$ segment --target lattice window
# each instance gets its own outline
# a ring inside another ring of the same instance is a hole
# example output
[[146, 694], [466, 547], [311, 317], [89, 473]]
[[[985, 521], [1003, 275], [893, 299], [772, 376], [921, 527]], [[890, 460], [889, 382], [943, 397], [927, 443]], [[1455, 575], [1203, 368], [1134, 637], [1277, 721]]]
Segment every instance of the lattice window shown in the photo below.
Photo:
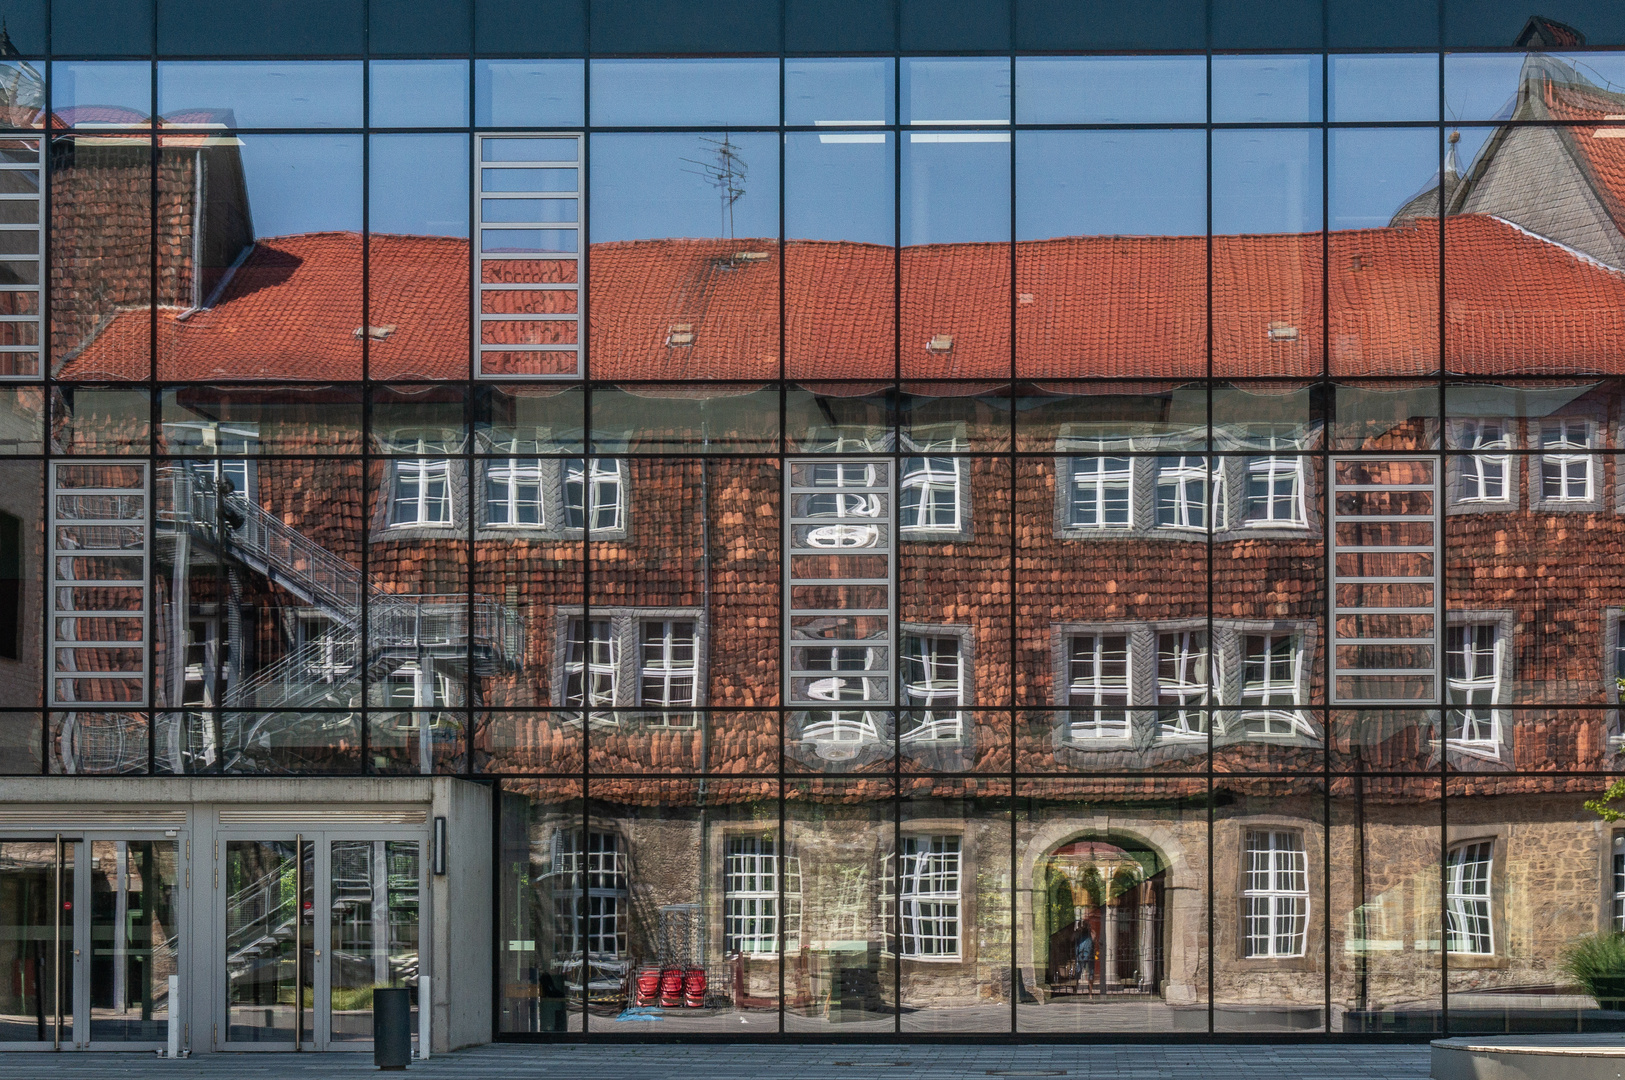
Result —
[[1253, 526], [1302, 526], [1306, 521], [1305, 492], [1304, 488], [1305, 470], [1304, 458], [1297, 456], [1272, 456], [1249, 457], [1246, 462], [1245, 486], [1246, 490], [1246, 524]]
[[1105, 529], [1129, 528], [1132, 523], [1133, 468], [1131, 458], [1111, 456], [1076, 457], [1071, 460], [1072, 492], [1070, 523], [1075, 528]]
[[900, 956], [945, 959], [957, 958], [961, 952], [960, 939], [961, 839], [957, 836], [932, 836], [904, 837], [898, 884], [899, 919], [901, 928]]
[[1594, 427], [1590, 421], [1575, 419], [1547, 420], [1541, 421], [1540, 432], [1542, 500], [1554, 502], [1584, 502], [1594, 499], [1593, 457]]
[[[724, 884], [726, 950], [758, 955], [775, 955], [778, 951], [779, 919], [778, 862], [776, 844], [772, 837], [729, 837]], [[783, 931], [787, 938], [799, 938], [802, 906], [800, 862], [797, 857], [788, 857], [784, 866], [784, 910]]]
[[648, 620], [642, 623], [641, 643], [642, 649], [639, 685], [640, 705], [647, 707], [694, 706], [697, 701], [698, 679], [698, 660], [696, 623], [691, 620]]
[[1452, 707], [1448, 713], [1449, 738], [1458, 742], [1497, 746], [1500, 738], [1498, 705], [1502, 695], [1500, 628], [1496, 623], [1477, 623], [1448, 626], [1446, 632], [1446, 700]]
[[1486, 955], [1493, 954], [1493, 940], [1491, 906], [1491, 876], [1493, 868], [1493, 844], [1489, 840], [1460, 845], [1450, 850], [1447, 860], [1446, 887], [1447, 945], [1450, 952]]
[[539, 458], [516, 458], [490, 460], [485, 467], [486, 523], [490, 525], [541, 528], [547, 526], [543, 495], [542, 462]]
[[1461, 420], [1458, 429], [1458, 443], [1461, 449], [1473, 453], [1458, 458], [1458, 500], [1464, 502], [1509, 502], [1511, 493], [1509, 482], [1511, 458], [1506, 452], [1511, 446], [1510, 422], [1501, 419]]
[[898, 496], [898, 521], [900, 531], [958, 531], [961, 527], [960, 514], [961, 480], [959, 459], [951, 457], [907, 457], [902, 459]]
[[1073, 636], [1070, 641], [1068, 703], [1071, 708], [1070, 732], [1073, 739], [1125, 738], [1129, 735], [1130, 639], [1127, 634], [1083, 634]]
[[391, 462], [394, 476], [391, 494], [390, 526], [427, 525], [449, 525], [453, 522], [452, 509], [450, 463], [449, 459], [410, 459]]
[[1285, 736], [1311, 733], [1302, 713], [1291, 707], [1298, 703], [1303, 669], [1303, 651], [1300, 636], [1293, 633], [1244, 635], [1241, 719], [1248, 735]]
[[582, 459], [568, 459], [564, 466], [564, 514], [566, 527], [572, 529], [586, 529], [590, 519], [590, 532], [609, 532], [624, 529], [624, 501], [623, 464], [620, 460], [595, 458], [588, 462]]
[[1158, 527], [1198, 531], [1206, 531], [1210, 526], [1223, 527], [1225, 520], [1225, 489], [1217, 462], [1211, 464], [1206, 456], [1164, 456], [1157, 460], [1156, 489], [1156, 523]]
[[964, 675], [961, 639], [955, 636], [908, 635], [903, 638], [903, 700], [909, 710], [902, 736], [903, 742], [958, 741], [963, 735], [963, 718], [959, 708], [964, 702]]
[[1244, 954], [1248, 957], [1296, 957], [1304, 955], [1309, 907], [1307, 859], [1301, 834], [1291, 830], [1248, 830], [1246, 838], [1246, 871], [1242, 902], [1245, 923]]
[[1625, 851], [1619, 850], [1623, 839], [1616, 835], [1614, 843], [1616, 849], [1612, 857], [1612, 924], [1615, 933], [1625, 933]]
[[558, 830], [553, 835], [552, 872], [547, 878], [554, 905], [556, 951], [558, 955], [580, 957], [584, 951], [592, 959], [614, 959], [626, 954], [629, 889], [625, 845], [618, 833], [594, 830], [587, 834], [584, 853], [581, 830]]
[[1210, 693], [1210, 665], [1207, 635], [1204, 630], [1183, 630], [1159, 633], [1158, 638], [1156, 697], [1161, 735], [1170, 738], [1205, 738], [1208, 728], [1206, 707]]
[[619, 669], [619, 642], [613, 633], [610, 619], [573, 619], [569, 622], [569, 640], [565, 669], [566, 675], [565, 706], [615, 706]]

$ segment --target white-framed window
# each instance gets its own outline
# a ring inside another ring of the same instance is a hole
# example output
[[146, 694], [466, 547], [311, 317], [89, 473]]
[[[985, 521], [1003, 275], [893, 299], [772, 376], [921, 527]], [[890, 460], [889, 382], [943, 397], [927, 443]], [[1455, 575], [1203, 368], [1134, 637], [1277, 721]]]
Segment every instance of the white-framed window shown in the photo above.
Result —
[[1073, 739], [1126, 738], [1129, 734], [1129, 712], [1131, 653], [1130, 636], [1126, 634], [1076, 634], [1070, 638], [1068, 669], [1068, 704], [1071, 708], [1070, 733]]
[[453, 524], [450, 465], [449, 459], [405, 459], [392, 462], [393, 476], [390, 522], [392, 527], [422, 525], [448, 525]]
[[[731, 836], [727, 842], [724, 894], [725, 908], [725, 950], [755, 955], [777, 955], [780, 928], [777, 844], [773, 837], [751, 836]], [[802, 891], [799, 857], [784, 859], [783, 932], [787, 939], [799, 939], [801, 927]]]
[[390, 672], [387, 678], [388, 705], [393, 708], [403, 709], [444, 707], [452, 703], [452, 681], [448, 675], [432, 668], [425, 672], [416, 661], [410, 661]]
[[611, 707], [616, 704], [619, 670], [619, 642], [613, 632], [610, 618], [585, 620], [578, 617], [569, 620], [569, 636], [565, 666], [566, 681], [564, 702], [566, 706]]
[[1225, 527], [1225, 488], [1218, 464], [1201, 455], [1163, 456], [1157, 460], [1155, 521], [1159, 528], [1199, 531]]
[[898, 895], [901, 936], [899, 956], [933, 959], [956, 959], [960, 956], [961, 910], [961, 838], [956, 835], [904, 836], [899, 869]]
[[1248, 829], [1246, 836], [1246, 867], [1242, 903], [1244, 922], [1244, 955], [1250, 958], [1299, 957], [1304, 955], [1309, 908], [1307, 858], [1301, 834], [1294, 830]]
[[964, 725], [960, 708], [964, 703], [964, 671], [961, 640], [958, 636], [909, 634], [903, 637], [903, 703], [907, 711], [901, 738], [904, 742], [958, 741], [962, 736]]
[[1158, 633], [1156, 689], [1160, 734], [1167, 738], [1205, 738], [1208, 729], [1206, 707], [1210, 699], [1210, 661], [1206, 630], [1189, 629]]
[[554, 907], [556, 955], [588, 958], [595, 961], [614, 960], [626, 954], [629, 893], [626, 852], [622, 837], [616, 832], [593, 830], [587, 833], [584, 852], [580, 829], [559, 829], [553, 833], [549, 883]]
[[566, 528], [594, 532], [613, 532], [624, 528], [624, 503], [623, 462], [618, 459], [594, 458], [589, 461], [584, 459], [567, 459], [564, 464], [564, 515]]
[[1133, 459], [1128, 457], [1104, 456], [1071, 458], [1072, 491], [1070, 525], [1075, 528], [1100, 529], [1128, 529], [1132, 524]]
[[1589, 420], [1571, 419], [1543, 419], [1539, 427], [1541, 490], [1541, 500], [1549, 502], [1585, 502], [1595, 499], [1592, 452], [1595, 428]]
[[961, 530], [961, 472], [959, 458], [922, 456], [901, 458], [898, 494], [898, 523], [901, 532], [955, 532]]
[[1245, 523], [1249, 526], [1302, 526], [1307, 522], [1305, 484], [1305, 459], [1300, 456], [1270, 456], [1247, 457], [1245, 477]]
[[1490, 886], [1493, 867], [1493, 842], [1477, 841], [1456, 846], [1449, 851], [1446, 870], [1447, 949], [1451, 952], [1484, 955], [1493, 954], [1493, 941]]
[[1496, 623], [1463, 623], [1446, 627], [1446, 685], [1447, 703], [1452, 707], [1448, 713], [1448, 738], [1455, 742], [1495, 748], [1500, 742], [1499, 714], [1496, 707], [1501, 703], [1502, 691], [1500, 626]]
[[1511, 447], [1511, 422], [1503, 419], [1462, 420], [1457, 428], [1459, 448], [1472, 454], [1459, 457], [1457, 498], [1460, 502], [1508, 503], [1511, 498], [1510, 476], [1511, 458], [1507, 452]]
[[668, 619], [653, 619], [642, 622], [639, 686], [640, 705], [646, 707], [693, 707], [697, 702], [698, 676], [698, 657], [696, 623], [692, 620]]
[[1303, 667], [1303, 649], [1300, 634], [1287, 632], [1243, 634], [1242, 710], [1240, 716], [1247, 734], [1258, 736], [1289, 736], [1307, 733], [1303, 716], [1294, 706], [1298, 704]]
[[543, 494], [542, 462], [540, 458], [512, 458], [491, 460], [485, 463], [486, 525], [543, 528], [547, 525]]

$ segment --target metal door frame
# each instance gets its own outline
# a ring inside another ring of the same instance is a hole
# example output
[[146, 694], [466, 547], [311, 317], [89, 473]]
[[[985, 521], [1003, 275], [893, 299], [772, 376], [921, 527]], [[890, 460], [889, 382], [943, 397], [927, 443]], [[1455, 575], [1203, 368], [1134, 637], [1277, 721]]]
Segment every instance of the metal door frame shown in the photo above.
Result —
[[[72, 1023], [63, 1023], [59, 1047], [51, 1040], [32, 1042], [0, 1042], [0, 1052], [77, 1051], [133, 1051], [150, 1052], [166, 1048], [164, 1041], [92, 1041], [90, 1023], [90, 852], [94, 843], [124, 841], [173, 841], [177, 847], [177, 873], [175, 915], [178, 937], [176, 969], [181, 976], [179, 999], [169, 1003], [169, 1023], [186, 1023], [191, 990], [186, 974], [189, 968], [191, 943], [189, 831], [185, 828], [77, 828], [61, 831], [25, 827], [0, 827], [0, 839], [77, 844], [72, 859], [73, 882], [71, 890], [73, 921], [63, 920], [63, 941], [71, 945], [71, 1000], [63, 1000], [62, 1007], [72, 1018]], [[61, 915], [60, 895], [54, 901]], [[66, 860], [59, 867], [67, 869]]]
[[[214, 835], [213, 900], [210, 906], [212, 924], [207, 954], [212, 972], [210, 1016], [214, 1031], [210, 1047], [217, 1052], [370, 1052], [373, 1048], [371, 1039], [334, 1043], [331, 1037], [331, 852], [334, 841], [416, 841], [419, 846], [418, 873], [419, 921], [419, 974], [427, 976], [431, 952], [428, 867], [432, 843], [425, 826], [392, 824], [336, 826], [294, 826], [279, 830], [259, 825], [216, 825]], [[299, 1043], [230, 1043], [225, 1036], [229, 1033], [228, 983], [223, 962], [226, 946], [226, 893], [220, 881], [226, 844], [233, 841], [291, 842], [296, 840], [313, 846], [312, 864], [315, 880], [310, 885], [314, 907], [313, 936], [312, 1008], [305, 1010], [299, 992], [298, 1026], [305, 1036]]]

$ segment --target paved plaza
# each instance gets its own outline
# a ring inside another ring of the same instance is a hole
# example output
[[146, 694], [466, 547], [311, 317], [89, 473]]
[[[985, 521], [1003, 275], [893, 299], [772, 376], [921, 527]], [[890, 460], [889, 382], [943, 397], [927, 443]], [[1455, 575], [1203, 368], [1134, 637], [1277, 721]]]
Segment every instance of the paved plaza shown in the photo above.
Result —
[[[1194, 1045], [1144, 1044], [1016, 1046], [988, 1045], [628, 1045], [624, 1046], [496, 1045], [473, 1048], [415, 1063], [405, 1074], [418, 1080], [543, 1080], [870, 1080], [951, 1080], [991, 1077], [1063, 1077], [1109, 1080], [1212, 1080], [1234, 1077], [1250, 1080], [1426, 1080], [1430, 1049], [1425, 1045]], [[370, 1054], [217, 1054], [170, 1062], [145, 1054], [0, 1054], [0, 1080], [255, 1080], [288, 1076], [308, 1080], [340, 1080], [377, 1075]]]

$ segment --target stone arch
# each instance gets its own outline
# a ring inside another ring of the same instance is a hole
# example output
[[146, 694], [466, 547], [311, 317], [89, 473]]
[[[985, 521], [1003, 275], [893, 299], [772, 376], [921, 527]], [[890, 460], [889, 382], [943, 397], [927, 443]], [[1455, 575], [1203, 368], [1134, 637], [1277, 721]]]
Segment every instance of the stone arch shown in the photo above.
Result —
[[1039, 871], [1060, 848], [1079, 840], [1093, 840], [1148, 849], [1158, 856], [1166, 874], [1165, 978], [1161, 989], [1164, 1000], [1174, 1005], [1196, 1002], [1201, 962], [1206, 892], [1205, 868], [1191, 859], [1185, 844], [1173, 830], [1157, 822], [1131, 821], [1105, 815], [1046, 822], [1029, 839], [1018, 863], [1017, 893], [1027, 901], [1017, 907], [1019, 963], [1025, 985], [1036, 986], [1041, 965], [1035, 913], [1046, 888]]

